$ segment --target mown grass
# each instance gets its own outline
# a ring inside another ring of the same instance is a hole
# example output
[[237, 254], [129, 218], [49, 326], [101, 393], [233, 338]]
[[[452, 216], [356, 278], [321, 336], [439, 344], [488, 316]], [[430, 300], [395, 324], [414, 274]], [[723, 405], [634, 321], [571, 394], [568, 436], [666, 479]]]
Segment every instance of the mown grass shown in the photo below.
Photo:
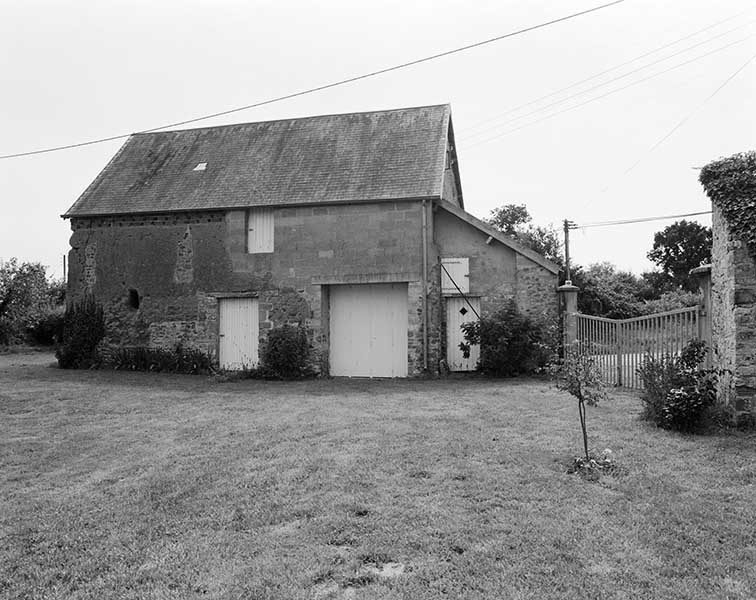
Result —
[[542, 382], [466, 380], [428, 381], [312, 381], [291, 383], [248, 381], [220, 384], [199, 377], [110, 372], [69, 372], [51, 368], [49, 355], [0, 357], [0, 597], [11, 598], [596, 598], [754, 598], [756, 588], [756, 435], [690, 437], [659, 430], [637, 420], [638, 399], [620, 393], [587, 414], [592, 447], [610, 447], [627, 472], [591, 483], [564, 471], [581, 446], [576, 408], [571, 400]]

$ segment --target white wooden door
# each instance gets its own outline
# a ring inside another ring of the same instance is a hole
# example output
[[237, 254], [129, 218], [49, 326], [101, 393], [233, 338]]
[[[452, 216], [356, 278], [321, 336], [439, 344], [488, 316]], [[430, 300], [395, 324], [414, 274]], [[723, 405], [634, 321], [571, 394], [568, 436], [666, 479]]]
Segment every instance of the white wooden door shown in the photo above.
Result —
[[257, 366], [258, 360], [259, 319], [258, 308], [258, 300], [254, 298], [224, 298], [219, 300], [220, 313], [219, 318], [219, 362], [222, 369], [239, 370]]
[[446, 297], [447, 311], [447, 363], [450, 371], [474, 371], [480, 356], [480, 345], [471, 345], [469, 358], [465, 358], [459, 344], [466, 341], [461, 327], [463, 323], [479, 321], [470, 305], [480, 314], [480, 298]]
[[406, 377], [408, 370], [407, 362], [408, 350], [408, 287], [406, 283], [335, 285], [330, 287], [330, 373], [335, 376], [382, 377]]

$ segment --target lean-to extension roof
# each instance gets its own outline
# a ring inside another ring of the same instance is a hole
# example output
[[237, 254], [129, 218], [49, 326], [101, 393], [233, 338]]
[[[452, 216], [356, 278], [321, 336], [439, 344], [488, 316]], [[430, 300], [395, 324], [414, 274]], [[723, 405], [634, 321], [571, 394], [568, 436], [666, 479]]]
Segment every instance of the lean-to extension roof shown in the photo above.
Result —
[[560, 269], [558, 265], [537, 252], [521, 244], [511, 237], [496, 229], [451, 203], [444, 200], [438, 200], [438, 206], [450, 213], [494, 239], [557, 275]]
[[450, 120], [449, 104], [374, 112], [334, 115], [132, 135], [109, 163], [63, 217], [236, 208], [255, 206], [374, 201], [408, 198], [441, 198]]

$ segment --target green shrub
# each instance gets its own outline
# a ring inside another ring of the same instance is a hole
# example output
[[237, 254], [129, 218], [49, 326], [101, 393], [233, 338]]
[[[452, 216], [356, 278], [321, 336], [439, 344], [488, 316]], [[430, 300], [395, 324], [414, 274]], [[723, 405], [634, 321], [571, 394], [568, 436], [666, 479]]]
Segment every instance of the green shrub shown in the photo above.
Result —
[[647, 354], [637, 372], [645, 385], [641, 395], [644, 407], [641, 417], [651, 421], [660, 427], [685, 432], [692, 432], [701, 427], [707, 414], [714, 409], [716, 401], [716, 386], [720, 372], [716, 370], [699, 368], [707, 352], [705, 342], [694, 340], [687, 344], [679, 356], [667, 354], [657, 358]]
[[59, 308], [53, 308], [41, 316], [28, 330], [29, 335], [34, 342], [41, 345], [52, 345], [62, 340], [65, 317], [65, 311]]
[[487, 375], [507, 377], [533, 373], [543, 369], [548, 361], [548, 350], [542, 326], [520, 313], [514, 301], [510, 300], [505, 305], [490, 316], [483, 317], [477, 322], [463, 323], [462, 328], [466, 341], [459, 345], [465, 356], [469, 357], [470, 345], [480, 344], [480, 357], [477, 368]]
[[198, 349], [184, 347], [180, 344], [172, 349], [140, 347], [115, 348], [102, 353], [101, 365], [105, 367], [120, 370], [178, 373], [185, 374], [210, 374], [214, 372], [212, 356]]
[[103, 338], [105, 334], [104, 312], [102, 306], [97, 303], [93, 297], [88, 295], [79, 301], [69, 304], [65, 311], [62, 335], [62, 340], [56, 351], [56, 357], [61, 368], [88, 368], [96, 364], [96, 347]]
[[285, 379], [309, 376], [313, 374], [310, 364], [310, 352], [311, 348], [307, 329], [299, 325], [294, 327], [287, 324], [281, 327], [270, 330], [260, 352], [260, 371], [263, 376]]

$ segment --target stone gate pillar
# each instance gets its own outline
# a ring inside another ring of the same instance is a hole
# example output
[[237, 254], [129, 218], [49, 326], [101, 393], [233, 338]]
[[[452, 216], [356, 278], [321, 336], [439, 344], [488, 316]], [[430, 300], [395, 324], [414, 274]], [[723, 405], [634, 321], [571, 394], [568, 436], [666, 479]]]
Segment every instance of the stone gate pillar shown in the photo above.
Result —
[[697, 279], [699, 291], [698, 337], [707, 344], [707, 351], [705, 363], [706, 368], [711, 368], [712, 364], [712, 339], [711, 294], [712, 285], [711, 282], [711, 264], [694, 268], [688, 273]]

